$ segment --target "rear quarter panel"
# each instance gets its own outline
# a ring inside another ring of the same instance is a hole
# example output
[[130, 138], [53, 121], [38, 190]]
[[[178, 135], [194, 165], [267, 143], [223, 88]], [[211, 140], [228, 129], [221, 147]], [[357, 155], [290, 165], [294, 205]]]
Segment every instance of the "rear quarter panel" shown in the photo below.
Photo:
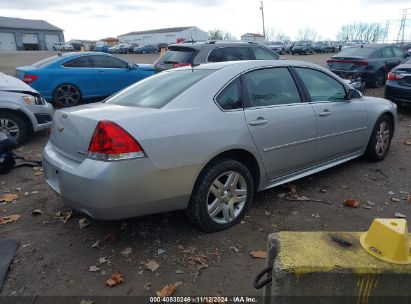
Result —
[[368, 124], [369, 136], [371, 136], [371, 133], [377, 121], [381, 116], [385, 114], [389, 115], [393, 118], [394, 128], [394, 133], [397, 126], [398, 119], [397, 108], [395, 104], [388, 100], [381, 98], [365, 96], [363, 98], [367, 111], [368, 115]]

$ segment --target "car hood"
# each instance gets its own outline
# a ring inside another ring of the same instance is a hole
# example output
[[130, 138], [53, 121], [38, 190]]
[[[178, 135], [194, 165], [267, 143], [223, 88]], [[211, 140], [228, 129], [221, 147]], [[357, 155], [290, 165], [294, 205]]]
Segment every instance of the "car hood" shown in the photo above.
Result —
[[14, 77], [5, 74], [0, 72], [0, 91], [21, 91], [30, 92], [38, 94], [38, 92], [20, 80]]

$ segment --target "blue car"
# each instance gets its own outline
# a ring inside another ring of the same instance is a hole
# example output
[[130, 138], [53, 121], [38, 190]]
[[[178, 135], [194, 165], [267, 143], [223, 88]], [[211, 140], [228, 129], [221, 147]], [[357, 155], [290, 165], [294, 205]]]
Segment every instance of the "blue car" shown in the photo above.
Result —
[[54, 102], [56, 106], [65, 107], [77, 105], [83, 100], [88, 99], [103, 98], [111, 95], [130, 85], [155, 73], [153, 65], [147, 64], [130, 64], [122, 60], [108, 54], [93, 52], [81, 52], [75, 53], [60, 54], [40, 61], [30, 66], [16, 68], [16, 77], [28, 84], [33, 88], [40, 92], [47, 101]]

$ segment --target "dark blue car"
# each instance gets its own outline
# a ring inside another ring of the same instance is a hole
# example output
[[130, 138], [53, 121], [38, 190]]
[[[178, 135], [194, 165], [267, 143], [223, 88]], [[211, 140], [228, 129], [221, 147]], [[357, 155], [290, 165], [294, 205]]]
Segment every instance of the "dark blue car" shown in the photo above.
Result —
[[16, 68], [17, 77], [41, 93], [46, 100], [53, 102], [58, 106], [64, 107], [78, 105], [83, 99], [105, 98], [134, 83], [149, 76], [154, 74], [154, 66], [147, 64], [130, 64], [122, 60], [110, 55], [96, 52], [81, 52], [74, 53], [61, 54], [40, 61], [30, 66]]

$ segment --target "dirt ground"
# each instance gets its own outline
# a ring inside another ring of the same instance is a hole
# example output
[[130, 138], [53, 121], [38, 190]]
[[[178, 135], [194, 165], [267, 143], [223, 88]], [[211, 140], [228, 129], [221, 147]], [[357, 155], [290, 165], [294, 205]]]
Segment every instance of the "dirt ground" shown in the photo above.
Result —
[[[1, 296], [65, 295], [91, 299], [97, 296], [142, 295], [153, 295], [167, 284], [181, 283], [174, 295], [232, 296], [236, 295], [261, 296], [263, 291], [254, 289], [252, 283], [255, 276], [264, 266], [264, 259], [253, 259], [248, 252], [255, 250], [265, 250], [268, 234], [282, 230], [305, 231], [365, 231], [375, 217], [392, 217], [398, 212], [411, 218], [411, 205], [406, 200], [407, 194], [411, 192], [411, 166], [410, 157], [411, 147], [404, 144], [405, 139], [411, 139], [411, 108], [402, 108], [399, 123], [389, 154], [383, 162], [371, 163], [357, 159], [292, 183], [300, 194], [309, 198], [328, 201], [332, 204], [288, 201], [284, 195], [290, 191], [287, 187], [279, 187], [256, 194], [252, 209], [240, 225], [219, 233], [205, 234], [190, 226], [183, 211], [135, 218], [122, 221], [98, 221], [89, 219], [90, 225], [84, 228], [79, 228], [79, 220], [86, 216], [75, 212], [66, 223], [56, 217], [56, 213], [69, 210], [45, 183], [41, 171], [30, 168], [19, 168], [0, 178], [0, 194], [15, 193], [19, 196], [15, 203], [0, 203], [0, 216], [15, 214], [22, 215], [18, 221], [0, 226], [0, 238], [18, 239], [22, 243], [13, 262]], [[0, 54], [0, 71], [12, 74], [14, 66], [25, 65], [49, 56], [50, 52], [27, 54]], [[47, 134], [40, 134], [33, 137], [16, 152], [40, 160], [42, 149], [47, 140]], [[125, 282], [113, 288], [106, 287], [105, 281], [114, 273], [119, 271], [123, 273]], [[324, 64], [328, 55], [289, 56], [289, 57]], [[150, 55], [123, 55], [128, 60], [134, 62], [152, 62], [155, 58]], [[345, 199], [355, 199], [361, 201], [359, 209], [342, 206]], [[145, 264], [150, 260], [156, 261], [160, 266], [155, 271], [147, 270]], [[369, 95], [381, 96], [383, 90], [368, 90]], [[37, 215], [31, 214], [34, 209], [39, 209], [44, 213]], [[98, 266], [98, 271], [90, 272], [90, 266]], [[152, 286], [148, 292], [143, 289], [149, 282]], [[92, 248], [98, 240], [100, 245]]]

